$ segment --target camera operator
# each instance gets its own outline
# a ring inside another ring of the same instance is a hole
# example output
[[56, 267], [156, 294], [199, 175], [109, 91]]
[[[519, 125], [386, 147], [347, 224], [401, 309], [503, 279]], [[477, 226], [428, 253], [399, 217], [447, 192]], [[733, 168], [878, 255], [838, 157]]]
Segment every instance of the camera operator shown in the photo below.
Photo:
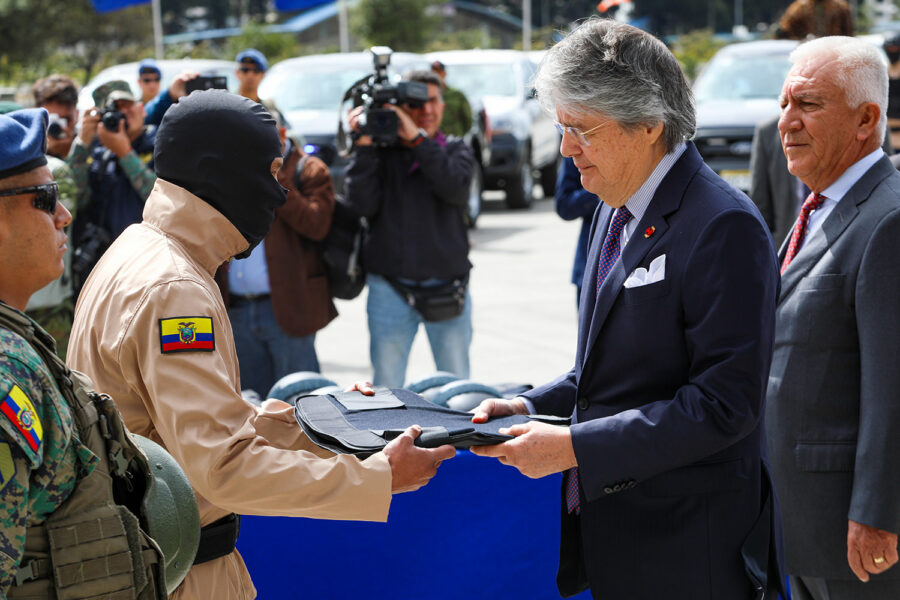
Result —
[[[420, 323], [424, 323], [437, 368], [466, 378], [469, 373], [468, 353], [472, 335], [470, 295], [465, 288], [471, 266], [465, 216], [468, 192], [475, 164], [471, 149], [462, 139], [444, 136], [440, 129], [444, 106], [439, 77], [429, 71], [411, 71], [404, 79], [427, 84], [427, 102], [396, 105], [387, 103], [382, 106], [397, 114], [396, 142], [377, 146], [365, 131], [359, 117], [368, 114], [366, 105], [351, 110], [348, 120], [355, 142], [346, 177], [347, 201], [371, 223], [363, 254], [369, 290], [367, 308], [374, 385], [401, 387], [404, 382], [410, 348]], [[430, 315], [429, 307], [450, 308]]]
[[[78, 89], [74, 81], [65, 75], [54, 74], [35, 81], [32, 91], [36, 107], [46, 109], [49, 114], [46, 157], [48, 167], [58, 186], [58, 199], [74, 216], [77, 194], [77, 188], [66, 160], [74, 140]], [[69, 269], [70, 255], [67, 251], [63, 258], [65, 268], [61, 276], [32, 295], [27, 305], [26, 313], [44, 328], [57, 342], [58, 353], [64, 359], [73, 316], [72, 283]]]
[[145, 110], [142, 103], [136, 101], [126, 81], [116, 80], [100, 85], [92, 94], [96, 107], [85, 113], [81, 119], [80, 130], [68, 160], [76, 183], [80, 189], [79, 204], [71, 238], [76, 244], [72, 265], [75, 297], [94, 265], [111, 242], [128, 226], [141, 221], [144, 203], [156, 180], [152, 164], [156, 127], [144, 125]]

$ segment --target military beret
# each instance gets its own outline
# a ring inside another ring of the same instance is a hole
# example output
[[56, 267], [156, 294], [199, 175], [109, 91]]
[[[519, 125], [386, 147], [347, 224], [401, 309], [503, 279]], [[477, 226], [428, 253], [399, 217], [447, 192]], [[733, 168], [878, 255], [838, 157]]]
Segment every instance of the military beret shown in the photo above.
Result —
[[114, 80], [105, 83], [97, 87], [92, 93], [92, 97], [96, 106], [102, 108], [112, 102], [119, 100], [124, 100], [135, 101], [135, 98], [128, 83], [122, 80]]
[[49, 117], [47, 110], [42, 108], [17, 110], [0, 116], [0, 179], [9, 177], [23, 173], [47, 164], [46, 154], [47, 146], [47, 137], [46, 133]]

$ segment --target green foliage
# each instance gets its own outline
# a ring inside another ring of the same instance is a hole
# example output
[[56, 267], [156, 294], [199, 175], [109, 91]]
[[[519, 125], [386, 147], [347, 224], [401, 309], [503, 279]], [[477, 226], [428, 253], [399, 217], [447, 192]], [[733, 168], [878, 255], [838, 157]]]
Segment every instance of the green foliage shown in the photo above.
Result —
[[264, 24], [256, 23], [251, 23], [242, 29], [241, 34], [228, 39], [225, 45], [225, 59], [233, 59], [241, 51], [248, 48], [255, 48], [264, 54], [271, 65], [282, 59], [298, 56], [301, 47], [293, 35], [285, 33], [266, 33]]
[[350, 17], [351, 26], [355, 36], [361, 40], [363, 46], [384, 45], [391, 47], [395, 51], [418, 52], [424, 51], [437, 26], [439, 17], [426, 14], [426, 9], [433, 0], [360, 0], [357, 6], [351, 10]]
[[705, 29], [693, 31], [679, 37], [671, 49], [674, 54], [678, 59], [685, 73], [690, 80], [694, 79], [702, 66], [711, 59], [715, 52], [726, 44], [713, 38], [712, 30]]
[[472, 29], [450, 32], [444, 32], [437, 34], [431, 38], [426, 48], [427, 52], [461, 49], [469, 49], [480, 48], [484, 49], [499, 48], [499, 40], [487, 34], [485, 29]]

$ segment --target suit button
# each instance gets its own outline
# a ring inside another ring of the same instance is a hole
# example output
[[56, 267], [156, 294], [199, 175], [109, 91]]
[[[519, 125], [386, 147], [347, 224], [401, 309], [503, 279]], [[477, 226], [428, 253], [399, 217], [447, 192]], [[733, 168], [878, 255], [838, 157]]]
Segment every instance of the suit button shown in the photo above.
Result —
[[586, 397], [580, 397], [577, 402], [577, 407], [581, 410], [586, 410], [590, 407], [590, 403]]

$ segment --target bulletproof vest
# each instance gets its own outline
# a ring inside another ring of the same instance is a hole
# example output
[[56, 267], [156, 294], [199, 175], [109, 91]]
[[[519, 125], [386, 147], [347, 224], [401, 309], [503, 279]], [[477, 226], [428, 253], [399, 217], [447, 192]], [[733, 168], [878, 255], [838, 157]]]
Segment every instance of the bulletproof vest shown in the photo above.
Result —
[[21, 336], [37, 351], [50, 371], [71, 410], [79, 439], [100, 459], [94, 470], [79, 480], [75, 489], [62, 505], [41, 524], [27, 527], [24, 555], [14, 582], [8, 593], [8, 599], [76, 600], [88, 598], [110, 600], [163, 600], [167, 597], [164, 575], [164, 558], [157, 544], [147, 534], [140, 507], [150, 476], [150, 468], [145, 455], [132, 442], [111, 397], [95, 392], [89, 379], [81, 373], [72, 371], [54, 354], [55, 343], [51, 337], [25, 317], [0, 303], [0, 325]]
[[435, 405], [414, 392], [404, 389], [377, 388], [373, 397], [356, 392], [338, 392], [330, 394], [301, 396], [294, 401], [296, 419], [309, 438], [319, 446], [336, 453], [366, 457], [379, 451], [413, 424], [422, 426], [422, 432], [415, 442], [417, 446], [431, 448], [446, 444], [463, 449], [473, 446], [497, 444], [512, 439], [511, 435], [499, 434], [498, 429], [535, 420], [566, 426], [569, 419], [542, 415], [515, 415], [493, 419], [483, 424], [472, 423], [472, 414]]

